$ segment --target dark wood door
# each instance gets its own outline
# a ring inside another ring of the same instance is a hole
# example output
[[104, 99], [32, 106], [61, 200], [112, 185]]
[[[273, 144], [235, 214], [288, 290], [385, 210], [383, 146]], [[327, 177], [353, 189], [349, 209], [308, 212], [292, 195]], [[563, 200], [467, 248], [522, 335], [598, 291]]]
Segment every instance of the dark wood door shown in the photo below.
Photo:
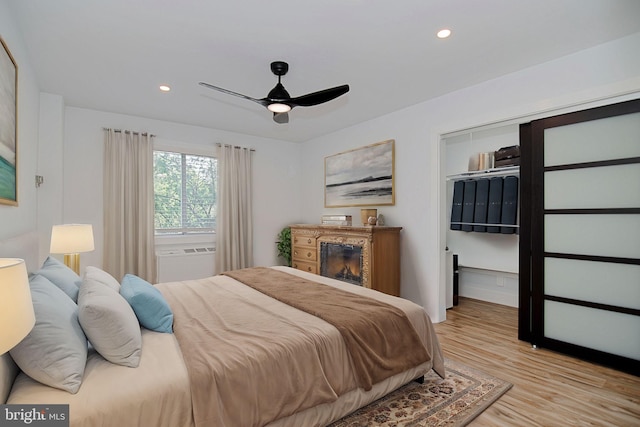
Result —
[[520, 290], [519, 337], [533, 344], [612, 366], [640, 375], [640, 99], [534, 121], [521, 126], [521, 185]]

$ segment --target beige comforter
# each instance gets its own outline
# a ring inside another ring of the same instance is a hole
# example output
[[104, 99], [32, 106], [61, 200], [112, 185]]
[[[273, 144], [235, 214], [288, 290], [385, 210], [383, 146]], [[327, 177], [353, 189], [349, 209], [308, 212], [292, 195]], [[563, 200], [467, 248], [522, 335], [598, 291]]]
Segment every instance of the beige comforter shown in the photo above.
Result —
[[344, 341], [351, 358], [357, 385], [367, 391], [376, 383], [431, 359], [404, 312], [392, 305], [280, 271], [263, 267], [255, 267], [231, 271], [223, 273], [267, 295], [326, 321], [338, 329]]
[[[195, 426], [260, 426], [320, 404], [333, 402], [340, 396], [357, 387], [351, 360], [339, 331], [327, 322], [285, 304], [225, 276], [217, 276], [212, 278], [158, 285], [174, 311], [174, 330], [186, 362], [190, 377]], [[410, 302], [393, 297], [376, 295], [376, 299], [389, 301], [405, 312], [414, 326], [429, 354], [433, 356], [433, 368], [443, 376], [444, 370], [439, 347], [430, 322], [421, 308]], [[333, 285], [358, 293], [379, 294], [351, 285]]]

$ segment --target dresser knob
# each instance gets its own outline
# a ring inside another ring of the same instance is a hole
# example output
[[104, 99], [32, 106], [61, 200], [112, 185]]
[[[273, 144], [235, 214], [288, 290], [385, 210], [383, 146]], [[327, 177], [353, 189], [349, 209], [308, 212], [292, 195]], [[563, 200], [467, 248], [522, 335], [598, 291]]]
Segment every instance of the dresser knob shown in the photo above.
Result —
[[308, 239], [308, 244], [311, 244], [312, 242], [312, 240], [310, 239]]
[[307, 267], [308, 272], [311, 272], [312, 270], [312, 268], [311, 267]]
[[308, 259], [309, 258], [312, 257], [312, 253], [309, 251], [307, 254]]

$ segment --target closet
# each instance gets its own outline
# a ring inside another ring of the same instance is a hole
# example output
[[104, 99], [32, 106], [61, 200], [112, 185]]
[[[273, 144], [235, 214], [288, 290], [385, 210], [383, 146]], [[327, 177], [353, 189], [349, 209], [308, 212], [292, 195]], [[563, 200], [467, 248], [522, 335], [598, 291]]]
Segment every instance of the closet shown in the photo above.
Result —
[[[448, 261], [447, 274], [452, 275], [450, 270], [453, 264], [450, 259], [455, 254], [458, 260], [459, 295], [515, 307], [518, 307], [518, 247], [519, 243], [518, 198], [519, 165], [494, 167], [490, 164], [480, 164], [481, 153], [492, 153], [502, 148], [517, 146], [519, 142], [519, 124], [509, 124], [475, 129], [444, 135], [442, 139], [444, 144], [445, 158], [447, 220], [446, 239]], [[510, 219], [502, 215], [504, 182], [514, 191]], [[492, 207], [488, 195], [496, 193], [495, 187], [499, 187], [500, 204], [492, 206], [498, 215], [497, 220], [491, 214]], [[456, 212], [464, 201], [460, 189], [466, 197], [466, 203], [461, 214]], [[469, 195], [474, 196], [470, 202]]]

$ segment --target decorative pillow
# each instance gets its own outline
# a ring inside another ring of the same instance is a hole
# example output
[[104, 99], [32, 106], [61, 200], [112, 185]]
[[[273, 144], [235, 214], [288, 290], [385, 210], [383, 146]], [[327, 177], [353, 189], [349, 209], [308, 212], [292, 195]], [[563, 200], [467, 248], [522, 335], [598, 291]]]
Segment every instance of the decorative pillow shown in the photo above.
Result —
[[77, 302], [79, 287], [82, 281], [82, 279], [71, 269], [55, 258], [49, 256], [44, 262], [41, 269], [35, 273], [43, 276], [63, 291], [75, 302]]
[[85, 277], [79, 292], [78, 303], [80, 324], [91, 344], [105, 359], [113, 363], [130, 367], [137, 367], [140, 361], [141, 351], [141, 333], [139, 324], [135, 314], [127, 302], [118, 292], [98, 281]]
[[172, 333], [173, 314], [168, 304], [159, 290], [154, 287], [153, 285], [141, 278], [131, 274], [126, 274], [123, 279], [120, 289], [120, 293], [131, 306], [137, 317], [141, 325], [145, 328], [159, 332]]
[[36, 274], [30, 277], [30, 287], [36, 321], [34, 328], [21, 342], [10, 351], [11, 356], [22, 371], [35, 380], [52, 387], [58, 388], [75, 394], [80, 387], [84, 373], [87, 356], [87, 340], [78, 320], [78, 307], [67, 295], [44, 276]]
[[120, 288], [120, 283], [112, 276], [108, 273], [96, 267], [87, 266], [85, 270], [85, 277], [92, 281], [101, 283], [111, 288], [117, 292], [119, 292]]

